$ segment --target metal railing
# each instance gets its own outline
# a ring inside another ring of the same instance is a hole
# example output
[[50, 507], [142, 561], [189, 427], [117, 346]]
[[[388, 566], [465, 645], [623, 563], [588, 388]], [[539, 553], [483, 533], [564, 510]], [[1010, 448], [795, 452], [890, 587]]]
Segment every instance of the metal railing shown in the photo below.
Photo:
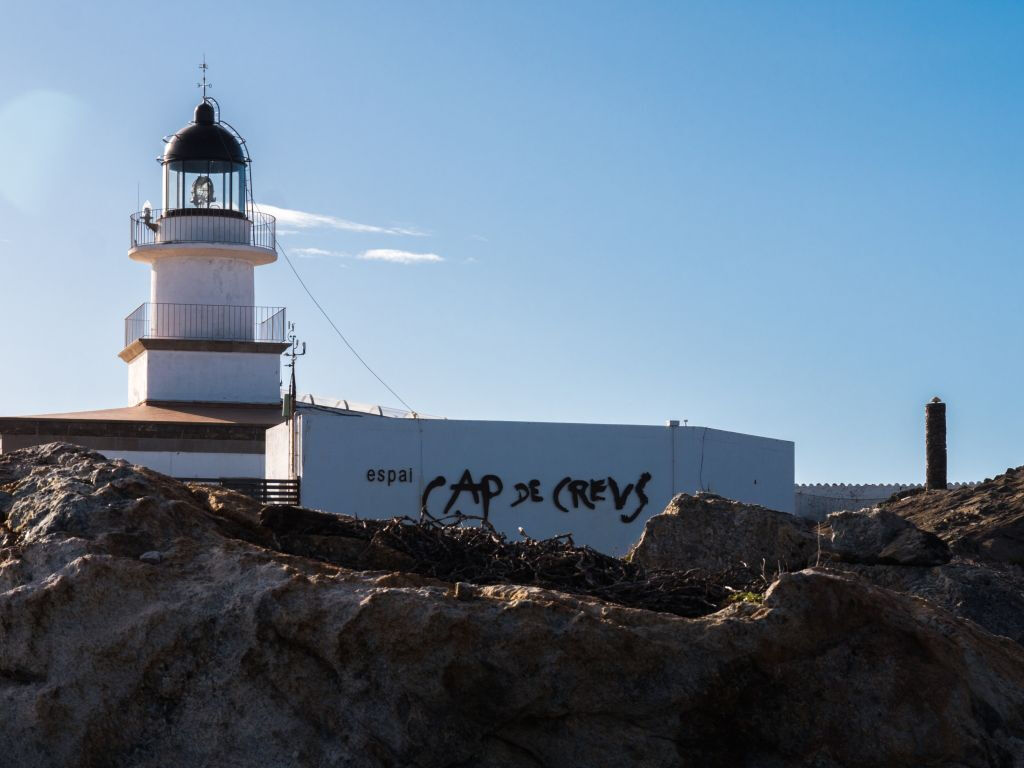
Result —
[[148, 209], [134, 213], [130, 217], [131, 247], [179, 243], [221, 243], [252, 246], [272, 251], [276, 250], [276, 220], [274, 216], [250, 210], [248, 214], [228, 209], [208, 209], [185, 208], [168, 210]]
[[300, 479], [227, 478], [183, 478], [182, 482], [196, 483], [219, 486], [224, 488], [242, 493], [263, 504], [287, 505], [298, 506], [301, 500], [301, 488]]
[[286, 308], [247, 306], [158, 303], [146, 303], [141, 305], [125, 318], [125, 347], [141, 338], [165, 338], [211, 340], [278, 342], [286, 341]]

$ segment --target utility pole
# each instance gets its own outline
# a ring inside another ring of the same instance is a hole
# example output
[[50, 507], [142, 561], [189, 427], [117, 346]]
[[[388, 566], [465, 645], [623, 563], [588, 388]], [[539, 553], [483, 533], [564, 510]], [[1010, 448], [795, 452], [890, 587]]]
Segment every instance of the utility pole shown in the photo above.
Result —
[[289, 478], [294, 480], [297, 476], [297, 442], [295, 414], [297, 409], [296, 364], [297, 358], [306, 354], [306, 342], [300, 342], [294, 330], [294, 323], [288, 322], [288, 339], [290, 343], [290, 348], [286, 355], [290, 358], [285, 367], [290, 368], [290, 377], [289, 388], [283, 399], [282, 408], [282, 415], [287, 421], [289, 433]]

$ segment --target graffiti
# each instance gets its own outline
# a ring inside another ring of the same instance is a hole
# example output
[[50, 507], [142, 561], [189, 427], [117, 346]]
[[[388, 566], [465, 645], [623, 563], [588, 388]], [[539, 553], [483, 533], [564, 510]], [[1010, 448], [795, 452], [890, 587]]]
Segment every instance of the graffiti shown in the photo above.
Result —
[[443, 511], [444, 517], [449, 514], [463, 492], [471, 494], [473, 502], [481, 505], [483, 516], [486, 520], [489, 513], [490, 500], [502, 492], [504, 483], [496, 476], [489, 474], [483, 476], [479, 483], [474, 483], [470, 471], [466, 469], [459, 481], [450, 487], [451, 495]]
[[518, 495], [517, 499], [509, 507], [513, 508], [528, 500], [535, 503], [544, 501], [539, 492], [540, 481], [536, 479], [532, 479], [527, 483], [517, 482], [514, 487]]
[[[611, 503], [623, 523], [630, 523], [636, 520], [649, 501], [645, 490], [653, 475], [644, 471], [636, 481], [623, 485], [612, 477], [585, 480], [566, 476], [555, 485], [551, 494], [551, 501], [557, 510], [567, 514], [572, 509], [596, 510], [605, 502]], [[476, 482], [467, 468], [458, 481], [449, 485], [445, 476], [439, 475], [427, 484], [421, 497], [421, 509], [429, 514], [428, 504], [433, 493], [447, 486], [448, 496], [441, 517], [452, 514], [468, 514], [457, 506], [470, 502], [479, 507], [483, 518], [488, 519], [492, 500], [501, 495], [505, 487], [503, 481], [497, 475], [485, 474]], [[515, 497], [508, 506], [514, 508], [525, 503], [542, 503], [546, 500], [541, 491], [541, 480], [531, 479], [525, 482], [516, 482], [513, 486]], [[633, 497], [637, 506], [631, 512], [623, 513]]]
[[645, 487], [652, 477], [650, 473], [644, 472], [635, 484], [631, 483], [622, 488], [612, 476], [604, 479], [586, 481], [565, 477], [556, 485], [553, 496], [554, 505], [565, 514], [569, 511], [563, 502], [563, 491], [568, 491], [573, 509], [579, 509], [581, 505], [591, 510], [596, 509], [597, 503], [605, 500], [604, 492], [611, 491], [615, 511], [623, 510], [631, 493], [634, 493], [641, 504], [630, 514], [621, 514], [620, 519], [625, 523], [633, 522], [647, 504], [649, 500], [645, 493]]

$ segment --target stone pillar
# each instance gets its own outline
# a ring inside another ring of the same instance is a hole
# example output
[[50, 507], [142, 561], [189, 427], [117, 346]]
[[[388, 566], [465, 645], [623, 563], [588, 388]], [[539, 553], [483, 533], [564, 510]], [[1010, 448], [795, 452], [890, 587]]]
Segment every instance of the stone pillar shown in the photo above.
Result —
[[946, 431], [946, 404], [936, 397], [926, 404], [926, 489], [931, 490], [945, 490], [947, 486], [947, 454]]

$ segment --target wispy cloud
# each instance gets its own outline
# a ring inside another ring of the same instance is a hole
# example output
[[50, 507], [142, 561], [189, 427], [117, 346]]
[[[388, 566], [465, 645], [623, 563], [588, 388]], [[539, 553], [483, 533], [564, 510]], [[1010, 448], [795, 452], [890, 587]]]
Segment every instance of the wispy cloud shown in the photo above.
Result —
[[444, 262], [444, 258], [434, 253], [418, 253], [393, 249], [370, 249], [354, 255], [350, 253], [315, 247], [292, 248], [289, 253], [300, 258], [318, 259], [325, 258], [344, 260], [355, 259], [366, 261], [385, 262], [408, 265], [412, 264], [433, 263]]
[[433, 253], [415, 253], [406, 251], [390, 249], [371, 249], [361, 253], [356, 257], [361, 260], [374, 261], [380, 261], [407, 265], [411, 264], [436, 263], [444, 261], [442, 257]]
[[342, 257], [347, 256], [347, 254], [315, 247], [305, 247], [291, 249], [291, 253], [302, 258], [335, 257]]
[[387, 227], [365, 224], [330, 215], [313, 213], [278, 207], [267, 204], [261, 203], [256, 206], [258, 210], [274, 216], [277, 220], [277, 224], [286, 228], [298, 230], [318, 228], [327, 228], [360, 233], [413, 236], [426, 236], [427, 232], [411, 227]]

